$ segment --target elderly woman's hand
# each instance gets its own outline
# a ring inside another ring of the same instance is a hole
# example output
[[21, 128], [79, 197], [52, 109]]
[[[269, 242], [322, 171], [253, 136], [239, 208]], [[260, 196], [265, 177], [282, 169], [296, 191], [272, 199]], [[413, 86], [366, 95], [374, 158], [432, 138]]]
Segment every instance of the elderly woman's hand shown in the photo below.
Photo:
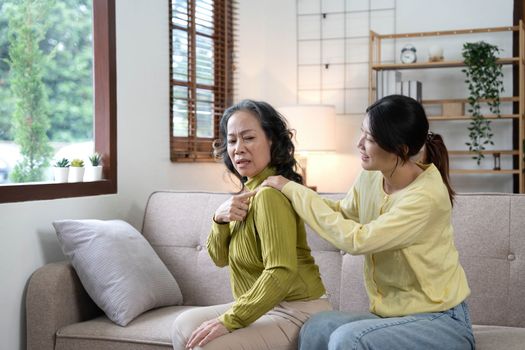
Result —
[[191, 335], [186, 346], [187, 349], [191, 349], [197, 346], [201, 347], [208, 343], [214, 339], [229, 333], [228, 329], [217, 319], [213, 319], [202, 323]]
[[216, 211], [214, 217], [215, 222], [222, 224], [223, 223], [227, 223], [231, 221], [240, 221], [244, 220], [247, 214], [249, 207], [250, 198], [256, 194], [256, 191], [252, 191], [250, 192], [246, 192], [233, 196], [222, 204], [219, 207]]
[[280, 175], [276, 176], [271, 176], [266, 179], [261, 185], [262, 186], [271, 187], [276, 189], [280, 191], [282, 191], [282, 189], [290, 180]]

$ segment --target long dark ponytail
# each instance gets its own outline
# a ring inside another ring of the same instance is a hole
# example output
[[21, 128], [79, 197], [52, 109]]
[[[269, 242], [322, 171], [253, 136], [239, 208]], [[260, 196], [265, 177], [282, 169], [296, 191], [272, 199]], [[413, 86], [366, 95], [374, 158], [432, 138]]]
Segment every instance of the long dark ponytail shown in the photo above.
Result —
[[438, 134], [430, 132], [427, 136], [425, 144], [425, 156], [424, 163], [433, 163], [440, 172], [441, 175], [449, 193], [449, 197], [452, 204], [453, 200], [456, 193], [451, 186], [450, 182], [449, 173], [449, 161], [448, 152], [444, 142], [442, 136]]

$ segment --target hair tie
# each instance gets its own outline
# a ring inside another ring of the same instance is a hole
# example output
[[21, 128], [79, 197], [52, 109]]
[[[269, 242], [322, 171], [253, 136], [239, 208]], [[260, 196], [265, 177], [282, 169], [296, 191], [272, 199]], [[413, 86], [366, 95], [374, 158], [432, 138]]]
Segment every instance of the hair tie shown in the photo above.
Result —
[[429, 131], [427, 135], [427, 142], [431, 142], [433, 139], [435, 134], [433, 132]]

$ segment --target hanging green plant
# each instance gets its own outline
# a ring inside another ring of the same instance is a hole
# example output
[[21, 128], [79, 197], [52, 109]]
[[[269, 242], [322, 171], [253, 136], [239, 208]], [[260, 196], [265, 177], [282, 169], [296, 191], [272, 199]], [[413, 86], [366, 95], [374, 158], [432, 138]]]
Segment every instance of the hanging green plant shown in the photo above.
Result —
[[483, 116], [481, 112], [480, 99], [486, 100], [491, 113], [500, 116], [500, 92], [504, 92], [503, 83], [502, 65], [497, 63], [497, 55], [501, 50], [496, 46], [482, 41], [473, 43], [464, 43], [462, 53], [466, 67], [463, 71], [466, 75], [466, 82], [469, 90], [468, 103], [470, 106], [468, 110], [472, 117], [468, 128], [470, 142], [465, 142], [469, 149], [477, 154], [473, 157], [479, 165], [484, 156], [482, 152], [487, 144], [493, 145], [490, 121]]

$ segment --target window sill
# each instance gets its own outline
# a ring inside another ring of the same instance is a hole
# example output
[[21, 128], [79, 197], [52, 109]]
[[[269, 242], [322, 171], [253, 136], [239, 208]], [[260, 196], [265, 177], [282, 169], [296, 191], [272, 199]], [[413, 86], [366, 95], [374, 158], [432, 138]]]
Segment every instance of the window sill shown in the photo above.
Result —
[[111, 194], [117, 193], [116, 181], [106, 180], [100, 181], [69, 183], [36, 183], [18, 184], [0, 185], [0, 203], [19, 202], [24, 201], [43, 200], [65, 198]]

